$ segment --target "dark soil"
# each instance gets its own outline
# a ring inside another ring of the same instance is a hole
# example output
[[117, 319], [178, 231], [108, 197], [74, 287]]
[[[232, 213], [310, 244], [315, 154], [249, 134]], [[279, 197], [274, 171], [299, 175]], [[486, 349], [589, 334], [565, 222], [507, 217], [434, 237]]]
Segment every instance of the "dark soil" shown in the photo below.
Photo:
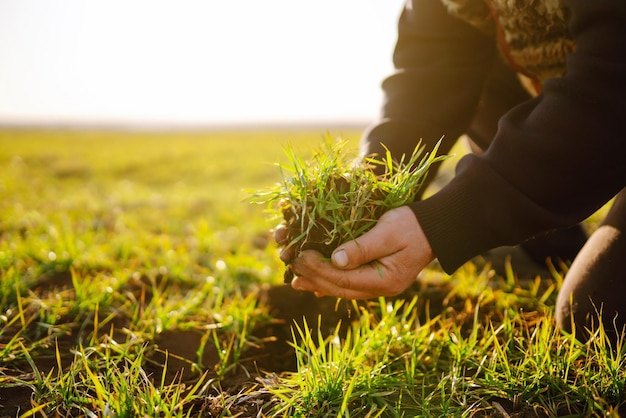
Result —
[[26, 386], [19, 386], [15, 387], [0, 387], [0, 418], [19, 416], [22, 413], [31, 409], [30, 399], [33, 394], [33, 390]]

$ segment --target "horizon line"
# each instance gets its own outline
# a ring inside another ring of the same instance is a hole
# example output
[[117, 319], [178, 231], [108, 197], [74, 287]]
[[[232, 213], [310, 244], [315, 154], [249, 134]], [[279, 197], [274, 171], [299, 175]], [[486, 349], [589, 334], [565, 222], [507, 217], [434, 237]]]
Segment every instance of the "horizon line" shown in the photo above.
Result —
[[270, 130], [313, 129], [364, 129], [375, 122], [371, 119], [360, 118], [356, 119], [314, 119], [294, 120], [288, 119], [283, 121], [279, 120], [252, 120], [209, 122], [183, 122], [175, 121], [165, 122], [143, 121], [108, 121], [96, 120], [90, 121], [86, 120], [72, 121], [65, 120], [49, 121], [4, 120], [0, 119], [0, 129], [67, 130], [88, 130], [155, 131], [209, 131], [232, 130]]

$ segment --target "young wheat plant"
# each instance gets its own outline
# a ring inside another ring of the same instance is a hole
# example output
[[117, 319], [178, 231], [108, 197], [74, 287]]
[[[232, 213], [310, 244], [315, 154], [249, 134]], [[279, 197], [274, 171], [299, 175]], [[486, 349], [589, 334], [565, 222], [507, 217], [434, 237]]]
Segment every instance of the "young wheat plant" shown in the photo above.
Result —
[[[287, 248], [293, 248], [294, 257], [302, 250], [314, 249], [329, 257], [334, 249], [343, 242], [354, 239], [371, 229], [385, 212], [412, 202], [424, 184], [429, 168], [435, 163], [443, 160], [446, 156], [436, 156], [439, 143], [428, 153], [419, 142], [410, 156], [402, 155], [399, 160], [394, 160], [388, 149], [383, 157], [375, 156], [357, 157], [348, 149], [344, 140], [333, 142], [328, 137], [324, 144], [314, 152], [310, 160], [304, 160], [295, 153], [292, 147], [286, 147], [289, 165], [279, 165], [282, 180], [275, 188], [255, 193], [252, 200], [258, 203], [268, 203], [271, 212], [283, 217], [283, 224], [287, 230]], [[288, 269], [285, 274], [285, 281], [290, 282], [293, 273]]]

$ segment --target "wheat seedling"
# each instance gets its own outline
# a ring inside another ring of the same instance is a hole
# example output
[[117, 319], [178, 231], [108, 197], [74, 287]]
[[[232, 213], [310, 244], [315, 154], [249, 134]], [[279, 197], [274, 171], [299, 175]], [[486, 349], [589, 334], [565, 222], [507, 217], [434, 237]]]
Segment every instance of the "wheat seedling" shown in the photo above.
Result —
[[[389, 149], [381, 159], [375, 155], [357, 159], [346, 147], [346, 141], [339, 140], [334, 143], [328, 139], [323, 146], [313, 153], [312, 160], [302, 160], [290, 146], [286, 150], [290, 166], [279, 164], [282, 180], [274, 189], [258, 192], [253, 197], [254, 202], [270, 204], [270, 211], [283, 217], [284, 224], [287, 229], [287, 247], [293, 248], [295, 257], [302, 250], [314, 249], [329, 257], [334, 249], [343, 242], [354, 239], [371, 229], [385, 212], [414, 201], [418, 193], [424, 185], [429, 168], [435, 163], [443, 160], [445, 156], [436, 156], [439, 142], [431, 152], [426, 152], [420, 141], [410, 156], [402, 155], [399, 160], [394, 160]], [[290, 282], [293, 273], [288, 269], [285, 274], [285, 281]]]

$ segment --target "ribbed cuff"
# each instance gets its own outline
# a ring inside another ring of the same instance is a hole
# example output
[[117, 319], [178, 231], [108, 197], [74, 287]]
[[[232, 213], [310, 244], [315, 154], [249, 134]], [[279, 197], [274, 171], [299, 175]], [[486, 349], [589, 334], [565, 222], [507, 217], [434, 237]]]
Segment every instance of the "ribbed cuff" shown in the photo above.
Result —
[[571, 224], [574, 220], [565, 220], [537, 205], [522, 194], [491, 169], [485, 161], [474, 155], [468, 155], [462, 159], [458, 166], [457, 175], [448, 185], [429, 198], [410, 205], [443, 269], [450, 274], [470, 259], [490, 249], [504, 245], [515, 245], [541, 232]]

